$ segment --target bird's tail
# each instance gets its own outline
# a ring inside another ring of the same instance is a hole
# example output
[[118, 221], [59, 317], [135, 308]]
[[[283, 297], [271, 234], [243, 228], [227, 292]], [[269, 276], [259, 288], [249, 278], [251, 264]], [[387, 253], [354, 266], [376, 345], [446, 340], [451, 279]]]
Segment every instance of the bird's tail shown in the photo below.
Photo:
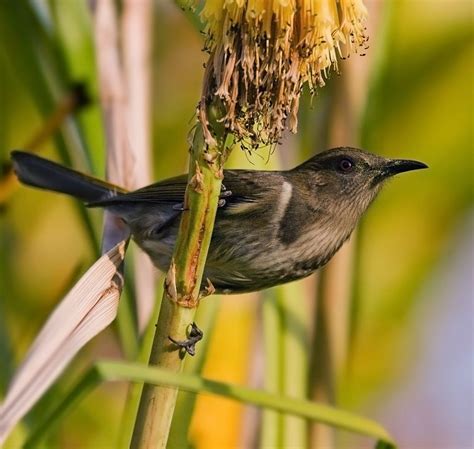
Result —
[[14, 170], [21, 182], [28, 185], [67, 194], [80, 199], [86, 202], [92, 202], [106, 199], [116, 194], [126, 192], [123, 189], [73, 170], [33, 154], [16, 150], [11, 153]]

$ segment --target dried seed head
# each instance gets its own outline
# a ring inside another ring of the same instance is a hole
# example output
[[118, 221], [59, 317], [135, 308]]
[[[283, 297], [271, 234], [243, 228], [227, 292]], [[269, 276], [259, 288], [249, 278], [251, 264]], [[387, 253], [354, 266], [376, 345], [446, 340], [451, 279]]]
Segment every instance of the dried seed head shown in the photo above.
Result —
[[[206, 23], [206, 49], [210, 55], [206, 68], [202, 100], [199, 107], [199, 116], [203, 127], [207, 129], [205, 108], [217, 95], [225, 107], [224, 123], [227, 129], [251, 147], [263, 144], [275, 144], [280, 140], [282, 132], [287, 128], [296, 133], [299, 98], [303, 85], [307, 83], [312, 93], [323, 84], [330, 69], [337, 70], [337, 59], [366, 48], [368, 40], [364, 23], [368, 12], [361, 0], [206, 0], [201, 14]], [[213, 140], [208, 132], [207, 140]]]

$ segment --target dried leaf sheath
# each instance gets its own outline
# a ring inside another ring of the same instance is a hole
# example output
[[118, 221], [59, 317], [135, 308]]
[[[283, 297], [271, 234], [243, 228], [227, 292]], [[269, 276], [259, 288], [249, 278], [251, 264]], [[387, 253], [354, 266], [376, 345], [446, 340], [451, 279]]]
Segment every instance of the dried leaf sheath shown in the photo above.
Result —
[[113, 321], [116, 316], [122, 281], [116, 270], [122, 263], [125, 253], [125, 243], [121, 242], [98, 260], [83, 276], [53, 312], [30, 349], [24, 361], [16, 372], [7, 392], [4, 402], [0, 406], [0, 445], [15, 425], [29, 410], [56, 379], [70, 361], [85, 344]]

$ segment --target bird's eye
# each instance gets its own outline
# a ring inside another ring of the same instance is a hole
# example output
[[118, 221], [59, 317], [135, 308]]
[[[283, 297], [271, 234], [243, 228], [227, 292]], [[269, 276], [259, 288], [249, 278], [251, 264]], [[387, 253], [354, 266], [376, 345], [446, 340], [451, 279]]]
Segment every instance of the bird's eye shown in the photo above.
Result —
[[340, 172], [347, 173], [351, 171], [354, 167], [355, 165], [353, 161], [351, 159], [347, 158], [342, 158], [338, 163], [338, 168]]

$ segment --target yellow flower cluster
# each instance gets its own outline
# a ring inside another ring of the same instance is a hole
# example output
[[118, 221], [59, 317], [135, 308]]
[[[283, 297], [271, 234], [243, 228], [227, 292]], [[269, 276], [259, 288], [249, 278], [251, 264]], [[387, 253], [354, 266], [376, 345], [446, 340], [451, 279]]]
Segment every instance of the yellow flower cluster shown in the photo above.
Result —
[[202, 104], [208, 104], [217, 96], [224, 102], [226, 113], [225, 124], [238, 138], [252, 146], [278, 143], [284, 129], [289, 128], [292, 132], [296, 132], [299, 98], [303, 85], [307, 83], [311, 91], [322, 85], [329, 69], [337, 69], [337, 58], [366, 48], [368, 38], [364, 24], [368, 12], [361, 0], [205, 0], [201, 15], [206, 24], [207, 38], [206, 47], [210, 54], [207, 66]]

